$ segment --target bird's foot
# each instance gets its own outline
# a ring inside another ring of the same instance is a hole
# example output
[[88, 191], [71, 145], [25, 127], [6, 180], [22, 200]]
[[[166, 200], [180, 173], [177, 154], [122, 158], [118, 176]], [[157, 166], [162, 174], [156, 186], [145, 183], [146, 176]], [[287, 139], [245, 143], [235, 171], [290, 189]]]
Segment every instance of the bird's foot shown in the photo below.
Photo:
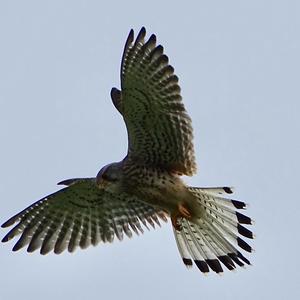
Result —
[[174, 228], [179, 231], [182, 229], [181, 226], [182, 225], [178, 222], [179, 218], [184, 218], [189, 219], [191, 218], [191, 214], [189, 210], [183, 204], [179, 204], [178, 206], [178, 210], [175, 214], [171, 215], [171, 221]]
[[180, 231], [182, 228], [181, 224], [179, 224], [178, 220], [180, 217], [177, 213], [176, 215], [172, 215], [171, 217], [171, 221], [174, 229], [178, 231]]
[[179, 204], [178, 206], [178, 210], [182, 217], [186, 217], [185, 218], [189, 219], [191, 218], [191, 214], [187, 207], [182, 204]]

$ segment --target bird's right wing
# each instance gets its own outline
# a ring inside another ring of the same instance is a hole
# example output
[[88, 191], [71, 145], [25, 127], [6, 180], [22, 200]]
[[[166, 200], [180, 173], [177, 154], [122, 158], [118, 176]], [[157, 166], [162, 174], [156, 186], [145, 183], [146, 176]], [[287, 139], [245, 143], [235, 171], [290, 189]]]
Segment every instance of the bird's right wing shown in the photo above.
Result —
[[142, 28], [134, 41], [133, 31], [131, 30], [125, 45], [121, 67], [121, 91], [113, 88], [111, 94], [113, 102], [118, 111], [122, 114], [128, 131], [128, 142], [129, 146], [127, 158], [135, 163], [167, 170], [172, 172], [192, 176], [196, 171], [196, 166], [193, 143], [193, 136], [191, 120], [183, 104], [178, 83], [178, 78], [174, 73], [174, 69], [169, 63], [168, 58], [164, 53], [162, 45], [156, 45], [156, 39], [155, 35], [151, 35], [147, 42], [145, 39], [146, 29]]
[[52, 250], [56, 253], [60, 253], [67, 248], [69, 252], [73, 252], [77, 246], [85, 248], [91, 245], [97, 245], [100, 241], [105, 242], [112, 242], [115, 234], [120, 241], [123, 237], [123, 233], [130, 237], [132, 236], [132, 230], [138, 234], [143, 232], [141, 223], [148, 228], [147, 223], [154, 227], [154, 223], [160, 224], [158, 217], [166, 221], [164, 213], [143, 202], [126, 194], [115, 194], [103, 188], [101, 189], [97, 187], [94, 178], [89, 178], [70, 181], [65, 181], [65, 185], [70, 185], [36, 202], [4, 223], [1, 227], [8, 227], [17, 223], [7, 234], [1, 241], [6, 242], [18, 235], [22, 235], [13, 248], [14, 252], [28, 245], [27, 251], [32, 252], [40, 248], [40, 254], [46, 254]]

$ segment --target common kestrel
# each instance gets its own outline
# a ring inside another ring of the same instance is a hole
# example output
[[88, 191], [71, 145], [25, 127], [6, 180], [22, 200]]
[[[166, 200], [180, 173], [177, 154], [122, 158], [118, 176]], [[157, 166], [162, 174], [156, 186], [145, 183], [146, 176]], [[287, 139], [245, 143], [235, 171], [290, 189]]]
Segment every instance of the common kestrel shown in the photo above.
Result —
[[192, 266], [193, 261], [202, 272], [207, 273], [210, 269], [218, 273], [223, 271], [221, 263], [230, 270], [251, 262], [236, 248], [240, 247], [249, 253], [253, 249], [240, 236], [252, 239], [253, 233], [241, 224], [252, 224], [250, 218], [237, 211], [246, 208], [246, 204], [240, 201], [224, 198], [223, 194], [232, 194], [232, 189], [228, 187], [202, 188], [187, 186], [181, 179], [182, 175], [193, 176], [196, 170], [191, 120], [182, 102], [178, 80], [161, 45], [156, 45], [156, 36], [152, 34], [149, 39], [145, 41], [146, 30], [142, 28], [134, 41], [134, 31], [131, 30], [126, 42], [121, 63], [121, 90], [112, 87], [111, 94], [112, 102], [124, 119], [128, 133], [128, 152], [124, 159], [119, 162], [108, 164], [101, 169], [95, 178], [79, 178], [65, 180], [59, 183], [66, 187], [34, 203], [5, 222], [2, 227], [14, 226], [1, 241], [6, 242], [18, 235], [21, 235], [14, 247], [13, 252], [27, 246], [28, 253], [40, 249], [41, 255], [52, 251], [60, 253], [67, 249], [72, 252], [78, 247], [83, 248], [103, 242], [112, 242], [115, 236], [122, 241], [124, 232], [130, 238], [133, 230], [137, 234], [143, 232], [142, 225], [155, 227], [155, 223], [160, 224], [159, 219], [166, 221], [170, 216], [179, 252], [186, 266]]

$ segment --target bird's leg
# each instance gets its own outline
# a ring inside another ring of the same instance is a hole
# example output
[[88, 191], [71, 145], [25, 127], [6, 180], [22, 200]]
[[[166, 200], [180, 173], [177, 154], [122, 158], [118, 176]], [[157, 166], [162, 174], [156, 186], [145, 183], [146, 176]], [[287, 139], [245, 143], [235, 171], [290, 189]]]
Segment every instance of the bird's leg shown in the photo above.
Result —
[[177, 212], [176, 214], [172, 214], [171, 217], [171, 221], [173, 226], [175, 230], [180, 231], [182, 229], [180, 224], [178, 223], [178, 219], [180, 216]]
[[178, 210], [181, 215], [182, 216], [188, 219], [192, 218], [191, 217], [191, 214], [187, 207], [185, 206], [183, 205], [185, 204], [179, 204], [178, 206]]
[[178, 206], [178, 211], [171, 215], [171, 220], [172, 224], [175, 229], [180, 231], [181, 229], [180, 223], [179, 225], [178, 223], [178, 219], [183, 217], [187, 219], [189, 219], [191, 218], [191, 214], [189, 210], [183, 205], [185, 204], [180, 203]]

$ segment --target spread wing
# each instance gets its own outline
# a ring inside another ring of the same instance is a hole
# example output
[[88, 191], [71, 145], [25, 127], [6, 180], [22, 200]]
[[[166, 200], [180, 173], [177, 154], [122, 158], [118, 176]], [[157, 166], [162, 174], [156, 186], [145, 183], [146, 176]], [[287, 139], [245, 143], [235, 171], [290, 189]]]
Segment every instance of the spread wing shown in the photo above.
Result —
[[159, 225], [158, 217], [166, 221], [164, 213], [126, 194], [116, 194], [97, 187], [93, 178], [79, 179], [62, 182], [71, 185], [38, 201], [10, 219], [1, 226], [7, 227], [17, 223], [3, 239], [2, 242], [7, 242], [16, 236], [21, 234], [21, 236], [13, 248], [13, 252], [28, 245], [27, 251], [32, 252], [40, 248], [40, 254], [46, 254], [53, 250], [57, 254], [63, 252], [67, 247], [69, 252], [73, 252], [77, 246], [85, 248], [91, 245], [97, 245], [100, 241], [105, 242], [112, 242], [115, 234], [119, 240], [123, 240], [123, 232], [130, 238], [132, 235], [132, 230], [138, 234], [143, 232], [141, 222], [148, 228], [147, 223], [154, 227], [154, 222]]
[[174, 73], [174, 69], [168, 62], [168, 58], [163, 52], [163, 47], [160, 45], [156, 46], [156, 39], [155, 35], [151, 35], [148, 41], [144, 40], [146, 32], [143, 27], [134, 42], [134, 32], [131, 30], [126, 42], [121, 65], [121, 92], [113, 87], [111, 94], [114, 105], [122, 115], [126, 124], [128, 133], [128, 154], [126, 158], [140, 164], [159, 167], [176, 173], [190, 175], [194, 174], [196, 170], [196, 166], [192, 139], [193, 139], [191, 120], [184, 107], [180, 93], [180, 88], [178, 84], [178, 78]]

